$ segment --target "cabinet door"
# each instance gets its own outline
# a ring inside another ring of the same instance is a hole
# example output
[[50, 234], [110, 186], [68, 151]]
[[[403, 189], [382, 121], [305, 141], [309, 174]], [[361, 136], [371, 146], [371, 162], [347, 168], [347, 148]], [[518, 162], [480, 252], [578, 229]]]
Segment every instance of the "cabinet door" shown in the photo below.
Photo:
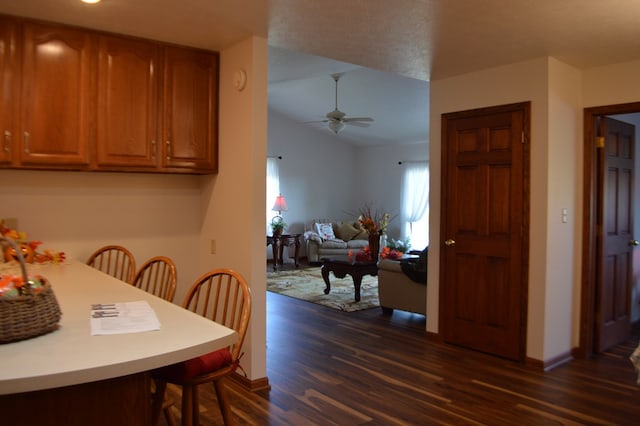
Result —
[[21, 108], [19, 160], [24, 165], [70, 166], [85, 165], [89, 163], [89, 115], [90, 111], [92, 62], [91, 55], [92, 45], [90, 36], [87, 32], [62, 27], [25, 23], [23, 33], [23, 68]]
[[19, 75], [18, 68], [16, 45], [17, 33], [17, 25], [14, 21], [7, 18], [0, 18], [0, 163], [10, 163], [12, 159], [14, 150], [13, 143], [16, 130], [17, 110], [16, 106], [18, 98], [16, 87], [19, 87], [17, 81]]
[[157, 74], [159, 47], [154, 43], [108, 36], [104, 36], [99, 38], [98, 93], [98, 125], [97, 160], [98, 166], [117, 166], [133, 168], [155, 167], [158, 163], [157, 128], [158, 79]]
[[186, 49], [167, 47], [165, 51], [164, 84], [163, 140], [164, 151], [163, 162], [164, 168], [183, 168], [191, 171], [212, 173], [217, 171], [217, 112], [218, 78], [218, 57], [217, 53]]

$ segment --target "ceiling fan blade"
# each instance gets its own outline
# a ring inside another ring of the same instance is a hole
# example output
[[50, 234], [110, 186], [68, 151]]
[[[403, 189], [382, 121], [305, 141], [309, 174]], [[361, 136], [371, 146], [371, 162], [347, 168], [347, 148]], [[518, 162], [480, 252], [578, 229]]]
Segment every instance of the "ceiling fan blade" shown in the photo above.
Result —
[[342, 121], [346, 124], [352, 126], [364, 128], [370, 127], [370, 125], [368, 122], [356, 121]]
[[326, 120], [310, 121], [300, 122], [300, 124], [304, 124], [321, 123], [326, 123], [331, 121], [332, 120], [324, 119]]
[[352, 122], [356, 121], [365, 122], [373, 122], [374, 120], [373, 118], [369, 117], [348, 117], [343, 119], [344, 122]]

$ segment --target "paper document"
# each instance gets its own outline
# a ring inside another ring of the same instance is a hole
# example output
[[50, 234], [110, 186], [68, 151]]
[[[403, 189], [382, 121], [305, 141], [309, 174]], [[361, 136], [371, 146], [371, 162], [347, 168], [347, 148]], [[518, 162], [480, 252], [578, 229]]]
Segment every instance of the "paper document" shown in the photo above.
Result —
[[146, 301], [131, 302], [104, 304], [95, 304], [91, 306], [90, 316], [91, 330], [91, 335], [109, 335], [116, 334], [135, 333], [156, 330], [160, 330], [160, 323], [154, 311]]

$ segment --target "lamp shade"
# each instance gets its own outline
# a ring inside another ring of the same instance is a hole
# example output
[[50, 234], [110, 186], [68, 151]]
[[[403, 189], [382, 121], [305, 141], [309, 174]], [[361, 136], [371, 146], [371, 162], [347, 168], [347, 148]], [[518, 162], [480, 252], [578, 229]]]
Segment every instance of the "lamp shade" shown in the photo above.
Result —
[[274, 205], [272, 209], [273, 211], [277, 211], [280, 215], [280, 212], [288, 210], [284, 196], [281, 194], [276, 197], [276, 199]]

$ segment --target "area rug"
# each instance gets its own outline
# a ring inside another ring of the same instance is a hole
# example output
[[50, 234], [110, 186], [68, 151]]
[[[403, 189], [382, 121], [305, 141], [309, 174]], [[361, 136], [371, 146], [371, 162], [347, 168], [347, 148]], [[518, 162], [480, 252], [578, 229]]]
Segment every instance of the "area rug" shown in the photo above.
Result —
[[320, 267], [302, 269], [267, 272], [267, 290], [276, 293], [303, 300], [346, 312], [351, 312], [379, 307], [378, 290], [378, 284], [377, 277], [367, 275], [363, 277], [361, 287], [361, 300], [356, 302], [354, 296], [354, 285], [350, 274], [340, 280], [330, 273], [331, 290], [329, 294], [323, 294], [326, 286], [322, 277]]

